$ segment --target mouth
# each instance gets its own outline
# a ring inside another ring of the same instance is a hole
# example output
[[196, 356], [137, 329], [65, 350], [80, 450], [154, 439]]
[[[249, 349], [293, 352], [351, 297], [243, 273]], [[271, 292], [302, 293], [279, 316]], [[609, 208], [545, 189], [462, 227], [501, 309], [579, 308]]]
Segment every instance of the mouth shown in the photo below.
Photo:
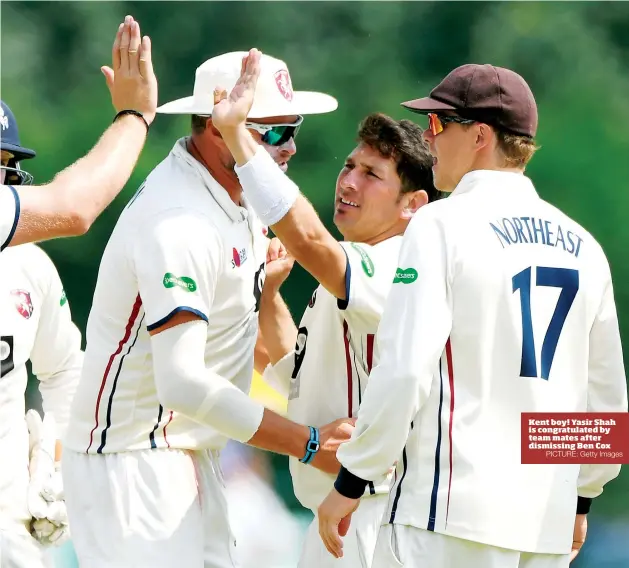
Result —
[[345, 199], [341, 197], [340, 199], [339, 197], [339, 207], [348, 208], [359, 208], [358, 204], [352, 201]]
[[288, 168], [288, 162], [286, 161], [281, 161], [283, 162], [278, 162], [278, 165], [283, 172], [286, 172]]

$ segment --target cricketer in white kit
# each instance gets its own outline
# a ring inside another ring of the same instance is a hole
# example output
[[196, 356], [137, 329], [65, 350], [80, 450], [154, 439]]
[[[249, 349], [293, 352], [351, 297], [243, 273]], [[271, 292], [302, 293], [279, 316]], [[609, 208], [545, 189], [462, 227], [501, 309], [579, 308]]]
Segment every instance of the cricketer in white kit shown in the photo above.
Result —
[[[249, 81], [244, 73], [240, 83], [245, 87], [218, 104], [213, 119], [237, 163], [236, 169], [246, 196], [290, 252], [322, 284], [315, 290], [297, 330], [287, 309], [284, 316], [273, 321], [263, 315], [272, 303], [283, 304], [278, 291], [265, 290], [261, 306], [261, 329], [272, 364], [263, 374], [269, 382], [288, 394], [288, 416], [301, 424], [324, 424], [340, 416], [354, 417], [357, 413], [372, 365], [379, 359], [374, 340], [386, 298], [393, 281], [402, 234], [414, 212], [437, 195], [432, 180], [432, 159], [422, 138], [422, 129], [409, 121], [397, 121], [383, 114], [371, 114], [360, 123], [356, 147], [349, 155], [338, 176], [334, 200], [334, 220], [346, 242], [338, 243], [326, 230], [315, 212], [293, 183], [273, 162], [265, 150], [257, 146], [245, 128], [245, 116], [238, 104], [251, 101], [255, 80]], [[385, 472], [364, 490], [361, 509], [347, 535], [347, 556], [340, 560], [333, 559], [324, 548], [318, 535], [317, 508], [333, 485], [334, 476], [314, 469], [295, 458], [290, 458], [290, 467], [295, 493], [300, 502], [316, 514], [308, 530], [299, 564], [299, 568], [320, 568], [328, 566], [370, 566], [393, 472]], [[270, 262], [267, 268], [270, 275], [275, 263]]]
[[[67, 535], [67, 520], [59, 473], [55, 471], [55, 441], [61, 437], [69, 415], [70, 403], [80, 375], [82, 359], [81, 334], [72, 321], [69, 306], [57, 271], [46, 253], [35, 245], [27, 244], [8, 249], [0, 254], [0, 381], [0, 453], [2, 460], [0, 471], [0, 565], [4, 568], [38, 567], [48, 565], [45, 545], [60, 544]], [[28, 375], [26, 363], [31, 360], [32, 372], [38, 380], [45, 414], [43, 423], [37, 411], [31, 410], [25, 418], [25, 396]]]
[[[0, 468], [0, 566], [7, 568], [28, 566], [36, 568], [50, 564], [49, 545], [62, 543], [68, 536], [67, 518], [58, 459], [58, 442], [67, 421], [72, 396], [79, 378], [82, 359], [80, 332], [72, 322], [69, 306], [56, 268], [44, 251], [35, 245], [27, 244], [3, 250], [11, 244], [20, 220], [21, 199], [15, 187], [30, 186], [34, 176], [21, 168], [21, 162], [35, 157], [35, 151], [21, 145], [16, 119], [7, 104], [1, 100], [0, 110], [1, 148], [0, 181], [0, 190], [0, 360], [0, 453], [3, 462]], [[44, 420], [34, 408], [25, 415], [25, 398], [28, 376], [26, 364], [30, 360], [43, 400]], [[33, 228], [31, 186], [21, 192], [29, 203], [26, 227], [22, 227], [21, 243]]]
[[[379, 359], [374, 347], [374, 337], [392, 279], [401, 240], [401, 236], [394, 236], [372, 246], [361, 243], [341, 243], [347, 254], [347, 277], [348, 293], [346, 301], [340, 301], [321, 285], [315, 290], [299, 324], [296, 340], [296, 348], [266, 370], [263, 377], [273, 385], [279, 385], [288, 395], [288, 418], [303, 424], [324, 424], [340, 416], [356, 417], [372, 365]], [[387, 499], [392, 475], [387, 473], [368, 485], [364, 495], [360, 513], [355, 519], [347, 538], [347, 556], [341, 565], [352, 566], [370, 566], [377, 535]], [[335, 477], [304, 464], [292, 457], [289, 461], [295, 495], [302, 505], [314, 513], [333, 485]], [[322, 545], [318, 532], [318, 522], [315, 517], [308, 530], [299, 564], [300, 568], [314, 568], [341, 564], [330, 556]], [[268, 349], [269, 334], [264, 334]]]
[[523, 175], [524, 164], [533, 155], [537, 115], [533, 96], [522, 78], [511, 71], [486, 65], [468, 65], [455, 69], [427, 98], [405, 103], [409, 108], [430, 114], [430, 129], [424, 135], [435, 158], [435, 187], [453, 192], [447, 199], [419, 210], [405, 232], [393, 287], [377, 334], [381, 360], [371, 373], [352, 439], [337, 452], [343, 466], [333, 490], [319, 509], [321, 536], [332, 554], [343, 554], [338, 523], [355, 509], [367, 480], [378, 479], [396, 459], [398, 475], [390, 494], [386, 525], [380, 531], [373, 568], [395, 567], [555, 568], [568, 566], [579, 515], [587, 513], [589, 500], [602, 493], [604, 485], [619, 474], [620, 465], [522, 465], [520, 422], [522, 412], [627, 412], [627, 389], [610, 270], [601, 247], [585, 229], [539, 196], [530, 179]]
[[[185, 566], [189, 568], [237, 566], [236, 544], [229, 525], [218, 453], [229, 438], [250, 443], [255, 436], [259, 447], [304, 456], [311, 430], [272, 413], [247, 396], [252, 378], [261, 294], [265, 276], [268, 240], [264, 226], [240, 195], [241, 191], [222, 142], [209, 121], [213, 103], [203, 94], [219, 79], [239, 75], [242, 57], [239, 53], [212, 57], [197, 70], [195, 96], [165, 104], [161, 112], [194, 115], [192, 136], [179, 139], [168, 156], [154, 169], [121, 215], [104, 252], [88, 324], [85, 362], [71, 417], [63, 459], [63, 471], [74, 545], [82, 568], [131, 568]], [[272, 73], [288, 72], [284, 63], [268, 57], [267, 92], [260, 92], [261, 116], [285, 123], [295, 114], [325, 112], [335, 109], [336, 101], [326, 95], [311, 93], [310, 106], [289, 105]], [[316, 453], [320, 463], [338, 470], [335, 445]], [[322, 446], [335, 432], [321, 432]]]

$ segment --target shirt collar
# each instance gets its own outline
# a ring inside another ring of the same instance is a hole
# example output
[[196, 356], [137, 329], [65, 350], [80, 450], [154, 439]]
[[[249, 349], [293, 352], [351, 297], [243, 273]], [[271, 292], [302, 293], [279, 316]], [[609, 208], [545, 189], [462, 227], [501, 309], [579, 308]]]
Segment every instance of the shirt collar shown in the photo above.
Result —
[[183, 137], [176, 142], [171, 152], [172, 156], [194, 170], [201, 178], [206, 188], [220, 207], [233, 222], [241, 222], [246, 220], [251, 213], [250, 207], [243, 195], [243, 200], [244, 206], [240, 206], [234, 203], [229, 194], [211, 175], [207, 169], [197, 160], [190, 153], [187, 148], [188, 137]]
[[526, 176], [518, 173], [494, 170], [475, 170], [464, 175], [452, 193], [452, 196], [461, 195], [473, 191], [483, 189], [504, 187], [506, 190], [538, 196], [532, 181]]

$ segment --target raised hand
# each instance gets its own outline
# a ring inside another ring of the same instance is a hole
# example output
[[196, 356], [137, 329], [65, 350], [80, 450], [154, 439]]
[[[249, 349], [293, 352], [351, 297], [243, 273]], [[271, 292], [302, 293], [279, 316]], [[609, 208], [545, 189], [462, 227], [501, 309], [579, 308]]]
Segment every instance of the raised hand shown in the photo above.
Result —
[[289, 274], [294, 264], [294, 258], [289, 255], [279, 239], [273, 238], [270, 242], [267, 252], [266, 267], [266, 276], [265, 280], [264, 291], [276, 293]]
[[113, 105], [117, 111], [126, 110], [134, 110], [141, 113], [149, 124], [153, 121], [156, 112], [158, 96], [157, 80], [154, 74], [151, 55], [151, 42], [148, 36], [141, 37], [140, 26], [131, 16], [126, 16], [125, 21], [119, 26], [112, 49], [112, 67], [105, 66], [101, 68], [111, 94]]
[[212, 113], [212, 123], [221, 132], [226, 129], [235, 128], [245, 123], [249, 112], [253, 104], [255, 91], [260, 72], [260, 66], [261, 52], [253, 47], [243, 59], [239, 78], [229, 95], [224, 88], [217, 87], [214, 92], [214, 107]]

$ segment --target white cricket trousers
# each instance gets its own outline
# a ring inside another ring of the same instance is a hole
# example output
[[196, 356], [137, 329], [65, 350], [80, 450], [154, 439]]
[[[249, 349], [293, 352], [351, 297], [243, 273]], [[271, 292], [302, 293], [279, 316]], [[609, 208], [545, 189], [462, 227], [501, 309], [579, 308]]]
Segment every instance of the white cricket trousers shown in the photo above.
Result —
[[569, 555], [526, 553], [487, 545], [405, 525], [388, 524], [381, 527], [377, 541], [372, 568], [504, 568], [569, 568]]
[[363, 497], [357, 510], [352, 514], [350, 526], [347, 534], [343, 539], [343, 557], [338, 559], [332, 556], [327, 550], [321, 539], [319, 532], [319, 521], [316, 514], [308, 529], [303, 546], [298, 568], [371, 568], [373, 556], [380, 527], [382, 523], [382, 518], [388, 503], [389, 494], [378, 494], [371, 496]]
[[74, 452], [65, 448], [62, 459], [62, 470], [71, 537], [81, 568], [233, 568], [237, 566], [235, 558], [235, 541], [229, 525], [224, 483], [217, 452], [168, 449], [142, 450], [111, 454], [95, 455]]

